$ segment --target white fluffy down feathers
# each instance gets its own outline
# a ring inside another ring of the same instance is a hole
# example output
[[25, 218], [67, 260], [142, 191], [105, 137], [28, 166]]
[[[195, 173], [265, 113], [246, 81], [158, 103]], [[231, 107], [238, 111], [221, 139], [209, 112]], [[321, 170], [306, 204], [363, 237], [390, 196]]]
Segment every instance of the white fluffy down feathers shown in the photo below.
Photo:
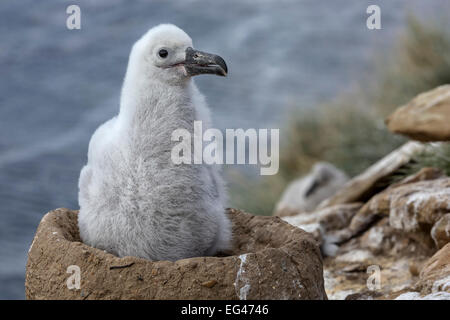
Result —
[[[174, 165], [170, 158], [172, 145], [171, 134], [175, 129], [184, 128], [192, 132], [194, 120], [201, 120], [205, 130], [210, 124], [209, 110], [204, 98], [181, 65], [169, 68], [166, 64], [182, 59], [186, 48], [192, 46], [192, 40], [185, 32], [173, 25], [160, 25], [150, 30], [133, 46], [122, 90], [119, 114], [99, 127], [93, 135], [89, 145], [88, 162], [81, 171], [79, 182], [79, 199], [80, 211], [78, 220], [81, 239], [88, 245], [105, 250], [118, 256], [136, 256], [151, 260], [175, 260], [197, 256], [212, 255], [229, 248], [231, 239], [231, 224], [225, 213], [225, 190], [219, 167], [209, 165]], [[170, 54], [166, 62], [161, 60], [157, 53], [160, 48], [166, 48]]]

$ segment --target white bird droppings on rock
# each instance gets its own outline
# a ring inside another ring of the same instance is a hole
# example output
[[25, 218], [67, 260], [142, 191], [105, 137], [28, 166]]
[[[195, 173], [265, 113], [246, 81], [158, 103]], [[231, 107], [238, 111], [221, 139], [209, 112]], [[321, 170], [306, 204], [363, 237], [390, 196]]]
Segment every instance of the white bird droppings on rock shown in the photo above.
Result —
[[406, 292], [397, 297], [395, 300], [450, 300], [450, 293], [444, 292], [438, 292], [429, 294], [424, 296], [420, 296], [420, 293], [416, 292]]
[[445, 291], [450, 290], [450, 275], [448, 275], [448, 276], [441, 279], [435, 281], [432, 287], [432, 291], [433, 293], [441, 291]]
[[335, 261], [344, 262], [363, 262], [373, 258], [373, 256], [371, 252], [366, 250], [361, 250], [357, 249], [359, 250], [354, 250], [342, 255], [338, 256]]
[[[247, 278], [243, 275], [245, 272], [244, 266], [246, 262], [248, 254], [243, 254], [237, 257], [241, 260], [240, 265], [240, 266], [237, 273], [235, 283], [236, 293], [240, 300], [246, 300], [249, 291], [251, 287], [250, 283], [248, 278]], [[238, 290], [239, 282], [243, 282], [245, 284], [240, 288]]]

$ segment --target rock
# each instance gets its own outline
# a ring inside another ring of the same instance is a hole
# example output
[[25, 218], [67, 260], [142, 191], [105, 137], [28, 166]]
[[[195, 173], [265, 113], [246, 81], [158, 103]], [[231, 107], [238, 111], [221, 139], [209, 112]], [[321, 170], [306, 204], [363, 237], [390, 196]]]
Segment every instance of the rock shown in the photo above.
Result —
[[211, 280], [207, 281], [203, 283], [201, 284], [206, 287], [211, 288], [217, 284], [217, 281], [215, 280]]
[[375, 214], [380, 214], [389, 215], [389, 222], [392, 227], [403, 230], [407, 232], [413, 232], [418, 230], [424, 225], [428, 226], [428, 230], [438, 220], [445, 214], [450, 212], [450, 178], [442, 178], [429, 181], [423, 181], [402, 185], [392, 188], [376, 196], [367, 204], [365, 208]]
[[442, 292], [438, 292], [422, 296], [417, 292], [405, 292], [394, 299], [397, 300], [450, 300], [450, 293]]
[[[331, 231], [342, 229], [348, 226], [352, 218], [358, 211], [362, 207], [362, 203], [353, 203], [351, 204], [345, 204], [333, 206], [311, 212], [301, 213], [297, 215], [288, 217], [282, 217], [283, 220], [312, 234], [321, 246], [323, 244], [323, 240]], [[329, 254], [328, 249], [324, 253]]]
[[[431, 231], [431, 235], [436, 245], [439, 249], [443, 247], [448, 243], [450, 242], [450, 214], [446, 214], [435, 223]], [[449, 199], [449, 203], [450, 205], [450, 201]]]
[[309, 212], [314, 210], [320, 202], [334, 195], [341, 186], [349, 180], [345, 173], [329, 163], [321, 162], [315, 164], [311, 172], [304, 177], [297, 179], [290, 183], [282, 195], [280, 200], [275, 207], [274, 215], [281, 216], [290, 216], [298, 214], [302, 212]]
[[442, 248], [433, 255], [426, 263], [422, 269], [420, 273], [420, 279], [415, 288], [422, 293], [420, 294], [427, 294], [439, 292], [445, 292], [450, 293], [450, 242]]
[[353, 218], [348, 228], [345, 229], [336, 234], [337, 242], [344, 242], [354, 236], [366, 230], [375, 222], [383, 217], [388, 217], [390, 226], [403, 232], [414, 238], [429, 248], [435, 248], [429, 231], [432, 227], [441, 217], [450, 212], [450, 178], [444, 178], [414, 182], [410, 177], [405, 183], [401, 183], [394, 185], [373, 197], [370, 201], [365, 204]]
[[368, 250], [356, 249], [357, 250], [352, 250], [345, 253], [342, 253], [334, 259], [338, 262], [351, 263], [367, 263], [373, 259], [375, 259], [374, 258], [373, 254], [369, 251]]
[[386, 180], [401, 167], [410, 161], [414, 155], [427, 149], [426, 145], [416, 142], [409, 142], [377, 162], [361, 174], [348, 181], [336, 194], [328, 199], [323, 201], [318, 207], [321, 208], [338, 204], [360, 202], [364, 202], [370, 199], [372, 196], [381, 191], [386, 187], [386, 183], [381, 183]]
[[345, 300], [373, 300], [377, 298], [382, 297], [382, 294], [379, 292], [367, 290], [365, 291], [364, 291], [348, 295], [349, 296], [346, 296]]
[[[411, 290], [418, 277], [414, 276], [409, 273], [409, 265], [410, 259], [405, 257], [379, 256], [372, 255], [368, 252], [364, 250], [356, 250], [356, 257], [351, 258], [351, 251], [345, 250], [345, 258], [339, 259], [331, 257], [326, 257], [324, 261], [324, 269], [325, 287], [329, 300], [360, 299], [391, 299], [392, 293], [404, 290]], [[379, 272], [379, 287], [371, 281], [370, 277], [374, 277], [375, 272]], [[369, 284], [375, 286], [370, 288]]]
[[[66, 209], [57, 209], [45, 215], [40, 224], [28, 254], [25, 289], [27, 299], [327, 299], [324, 289], [321, 255], [317, 244], [311, 235], [282, 221], [276, 217], [257, 217], [231, 208], [228, 213], [233, 223], [234, 246], [229, 256], [211, 257], [198, 257], [171, 262], [167, 261], [150, 261], [134, 257], [119, 258], [106, 252], [81, 243], [77, 226], [77, 212]], [[69, 289], [67, 283], [73, 280], [78, 266], [80, 273], [80, 288]]]
[[340, 229], [346, 227], [350, 223], [351, 219], [362, 206], [362, 203], [353, 203], [351, 204], [346, 204], [329, 207], [311, 212], [301, 213], [297, 215], [288, 217], [283, 217], [282, 219], [287, 222], [297, 227], [303, 228], [304, 226], [314, 224], [320, 224], [324, 231], [335, 230]]
[[[409, 291], [413, 290], [415, 284], [419, 279], [419, 270], [431, 254], [431, 250], [422, 248], [422, 243], [399, 230], [392, 228], [387, 217], [377, 222], [364, 232], [355, 236], [346, 242], [340, 245], [335, 256], [325, 257], [324, 261], [325, 283], [328, 299], [392, 299], [399, 295], [402, 290]], [[368, 285], [369, 277], [374, 274], [374, 270], [378, 270], [380, 277], [380, 287], [373, 290]]]
[[390, 131], [407, 136], [415, 140], [424, 141], [450, 141], [450, 85], [443, 85], [432, 90], [421, 94], [414, 98], [412, 101], [398, 109], [386, 119], [386, 123]]
[[[440, 247], [447, 241], [450, 206], [450, 179], [437, 169], [425, 168], [417, 173], [389, 186], [369, 200], [353, 217], [348, 227], [326, 234], [324, 248], [328, 240], [337, 245], [334, 256], [325, 256], [324, 265], [325, 288], [329, 299], [448, 299], [450, 290], [450, 244], [446, 244], [436, 255], [429, 259], [436, 251], [435, 241]], [[380, 271], [380, 287], [374, 290], [368, 287], [369, 268]]]
[[423, 168], [422, 168], [416, 173], [405, 178], [399, 182], [393, 184], [389, 186], [389, 188], [393, 188], [398, 186], [421, 181], [434, 180], [440, 178], [446, 177], [445, 173], [440, 169], [431, 167], [425, 167]]
[[[367, 230], [358, 238], [359, 242], [358, 248], [369, 250], [374, 254], [379, 255], [397, 257], [405, 255], [417, 255], [415, 256], [423, 255], [427, 256], [432, 252], [428, 246], [425, 246], [421, 240], [409, 234], [405, 234], [402, 230], [398, 230], [390, 226], [388, 218], [383, 218], [376, 223]], [[418, 272], [413, 275], [417, 276]]]
[[412, 276], [419, 276], [420, 272], [420, 267], [418, 263], [412, 260], [409, 266], [409, 271]]
[[344, 228], [348, 226], [354, 216], [359, 210], [362, 207], [363, 203], [352, 203], [346, 204], [337, 205], [319, 210], [316, 212], [320, 219], [318, 221], [321, 226], [323, 231], [327, 232]]

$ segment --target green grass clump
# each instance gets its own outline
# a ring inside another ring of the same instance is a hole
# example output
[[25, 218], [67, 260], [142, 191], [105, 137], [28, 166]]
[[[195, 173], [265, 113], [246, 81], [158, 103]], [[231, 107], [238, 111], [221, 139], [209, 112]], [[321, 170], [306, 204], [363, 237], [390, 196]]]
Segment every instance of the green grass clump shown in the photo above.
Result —
[[[366, 95], [374, 102], [381, 116], [387, 116], [398, 106], [407, 102], [417, 94], [434, 88], [440, 85], [450, 83], [450, 30], [448, 22], [440, 21], [425, 23], [412, 16], [408, 19], [407, 28], [403, 34], [399, 35], [398, 45], [393, 48], [393, 52], [377, 60], [376, 82], [371, 85], [376, 89]], [[393, 59], [388, 58], [392, 54]]]
[[421, 169], [427, 167], [431, 167], [439, 169], [448, 176], [450, 176], [450, 143], [436, 143], [431, 145], [428, 149], [414, 156], [411, 162], [406, 165], [398, 170], [393, 178], [395, 182], [399, 181], [408, 176], [412, 175], [416, 173]]

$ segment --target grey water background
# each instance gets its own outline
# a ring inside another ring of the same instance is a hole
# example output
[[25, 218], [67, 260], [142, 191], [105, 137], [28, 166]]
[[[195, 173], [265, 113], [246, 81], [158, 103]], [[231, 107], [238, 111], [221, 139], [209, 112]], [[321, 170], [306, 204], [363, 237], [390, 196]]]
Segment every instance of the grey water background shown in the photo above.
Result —
[[[398, 0], [372, 1], [350, 0], [332, 1], [302, 0], [239, 0], [217, 1], [200, 0], [154, 1], [100, 0], [72, 1], [1, 0], [0, 5], [0, 283], [0, 299], [24, 299], [24, 277], [27, 252], [40, 219], [49, 210], [60, 207], [77, 208], [77, 183], [79, 172], [85, 162], [89, 139], [97, 126], [117, 113], [120, 89], [131, 45], [149, 28], [159, 23], [172, 22], [191, 34], [197, 49], [220, 54], [227, 62], [230, 72], [227, 78], [208, 76], [199, 77], [195, 80], [209, 102], [216, 128], [275, 128], [281, 126], [290, 105], [309, 107], [333, 97], [370, 73], [374, 54], [394, 45], [395, 34], [404, 27], [407, 15], [411, 13], [423, 18], [450, 12], [448, 1]], [[371, 31], [366, 28], [366, 9], [369, 4], [379, 4], [382, 11], [382, 30]], [[66, 7], [77, 3], [82, 9], [82, 29], [71, 31], [66, 28]]]

